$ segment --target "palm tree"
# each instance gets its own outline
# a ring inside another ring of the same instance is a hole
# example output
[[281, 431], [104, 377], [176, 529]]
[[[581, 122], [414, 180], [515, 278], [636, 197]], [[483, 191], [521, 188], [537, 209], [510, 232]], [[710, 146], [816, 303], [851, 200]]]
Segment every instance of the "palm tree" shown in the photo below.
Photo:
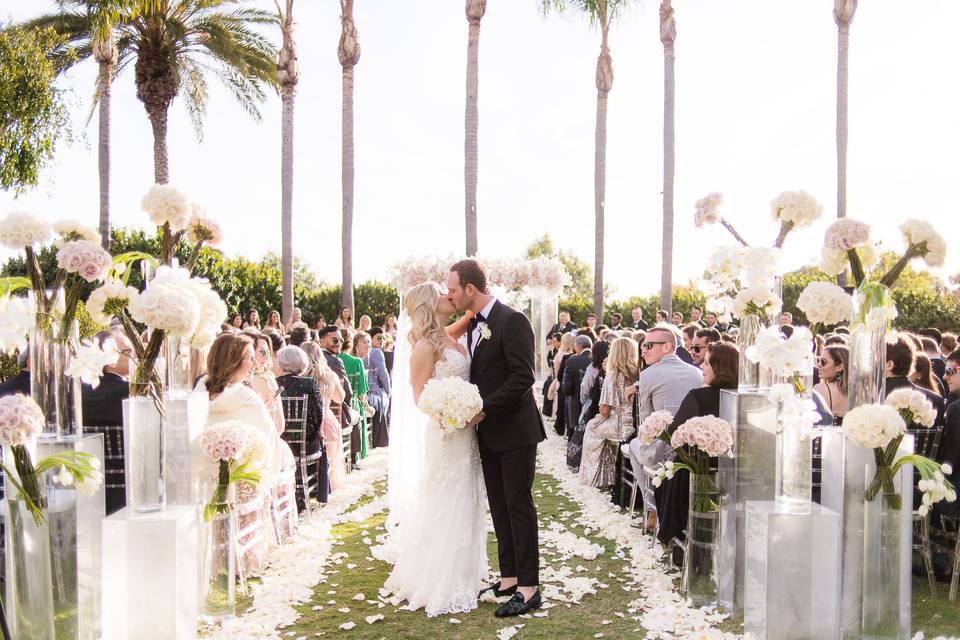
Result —
[[[154, 140], [154, 173], [156, 183], [168, 183], [169, 169], [166, 134], [168, 109], [174, 98], [184, 90], [188, 112], [199, 137], [208, 96], [205, 71], [212, 71], [234, 95], [244, 109], [257, 120], [260, 116], [256, 105], [264, 99], [264, 86], [276, 86], [276, 50], [255, 28], [277, 22], [271, 12], [240, 6], [242, 0], [118, 0], [115, 28], [117, 54], [116, 73], [120, 72], [133, 60], [137, 95], [143, 103], [152, 127]], [[75, 8], [86, 3], [63, 0], [60, 12], [39, 17], [29, 23], [33, 26], [50, 26], [66, 37], [69, 46], [75, 47], [80, 58], [91, 55], [96, 26], [89, 13]]]
[[663, 142], [664, 146], [663, 187], [662, 195], [663, 203], [662, 267], [661, 276], [661, 308], [672, 312], [672, 274], [674, 209], [673, 204], [675, 149], [674, 120], [675, 110], [674, 45], [676, 35], [676, 28], [671, 0], [662, 0], [659, 12], [660, 20], [660, 36], [664, 52], [664, 123]]
[[[836, 130], [837, 150], [837, 218], [846, 217], [846, 170], [848, 133], [847, 129], [848, 115], [848, 63], [849, 29], [857, 7], [857, 0], [835, 0], [834, 18], [838, 28], [837, 104]], [[846, 285], [846, 272], [840, 275], [840, 285]]]
[[485, 14], [486, 0], [466, 0], [466, 16], [469, 24], [468, 33], [468, 52], [466, 82], [465, 137], [465, 203], [466, 249], [467, 255], [476, 255], [478, 250], [477, 207], [478, 142], [478, 52], [481, 20]]
[[277, 80], [280, 86], [282, 105], [281, 211], [282, 223], [281, 273], [282, 277], [282, 317], [285, 323], [291, 320], [294, 305], [293, 288], [292, 218], [294, 104], [295, 92], [299, 77], [295, 44], [293, 36], [293, 20], [292, 13], [294, 0], [286, 0], [285, 10], [280, 7], [279, 0], [275, 0], [282, 31], [282, 45], [277, 66]]
[[608, 95], [612, 87], [614, 77], [611, 54], [608, 44], [609, 29], [612, 22], [627, 3], [627, 0], [542, 0], [545, 12], [554, 9], [562, 12], [570, 6], [586, 13], [592, 24], [598, 24], [601, 31], [601, 47], [597, 62], [595, 80], [597, 91], [597, 105], [595, 139], [595, 249], [594, 272], [594, 310], [599, 322], [603, 321], [604, 288], [603, 284], [605, 224], [606, 127]]
[[120, 19], [121, 0], [57, 0], [61, 12], [44, 16], [27, 22], [27, 28], [42, 28], [51, 27], [61, 33], [79, 32], [85, 34], [72, 41], [72, 56], [59, 56], [69, 66], [90, 57], [98, 63], [98, 73], [94, 100], [98, 110], [98, 164], [100, 212], [99, 227], [103, 249], [109, 249], [110, 235], [110, 123], [111, 86], [118, 59], [118, 52], [114, 36], [114, 26]]
[[342, 30], [338, 50], [339, 61], [342, 66], [342, 246], [342, 305], [353, 310], [352, 243], [354, 176], [353, 96], [353, 72], [360, 56], [360, 48], [357, 30], [353, 18], [353, 0], [341, 0], [341, 18]]

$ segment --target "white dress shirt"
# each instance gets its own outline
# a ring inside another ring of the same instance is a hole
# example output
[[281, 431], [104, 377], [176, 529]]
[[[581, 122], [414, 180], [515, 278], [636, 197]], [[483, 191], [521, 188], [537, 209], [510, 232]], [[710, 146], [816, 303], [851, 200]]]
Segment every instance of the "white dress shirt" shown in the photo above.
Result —
[[[478, 322], [472, 332], [470, 344], [471, 346], [471, 357], [480, 341], [481, 335], [481, 328], [486, 325], [486, 321]], [[487, 305], [480, 311], [484, 318], [488, 318], [496, 301], [496, 298], [491, 298]]]

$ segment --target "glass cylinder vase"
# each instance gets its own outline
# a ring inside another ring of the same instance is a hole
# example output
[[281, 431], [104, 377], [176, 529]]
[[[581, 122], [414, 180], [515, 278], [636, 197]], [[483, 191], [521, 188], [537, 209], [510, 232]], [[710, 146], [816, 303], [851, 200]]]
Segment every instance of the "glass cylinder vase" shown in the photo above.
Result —
[[739, 359], [739, 379], [738, 390], [742, 391], [755, 390], [760, 386], [760, 364], [747, 358], [747, 351], [756, 344], [762, 325], [760, 318], [754, 315], [745, 315], [740, 322], [740, 332], [738, 337]]
[[715, 474], [691, 474], [689, 486], [689, 503], [684, 564], [682, 579], [683, 590], [695, 606], [705, 606], [719, 604], [718, 571], [720, 528], [720, 491]]
[[[872, 640], [910, 638], [909, 628], [901, 632], [901, 591], [904, 587], [901, 578], [901, 530], [902, 508], [900, 504], [902, 496], [894, 489], [881, 490], [872, 500], [864, 499], [864, 535], [862, 624], [863, 638]], [[868, 487], [873, 479], [874, 469], [868, 466], [866, 483]]]
[[855, 308], [854, 321], [851, 325], [849, 348], [848, 387], [849, 409], [881, 402], [885, 394], [885, 379], [887, 315], [891, 302], [889, 289], [876, 283], [867, 283], [854, 291], [853, 298]]
[[[29, 333], [29, 354], [31, 396], [40, 408], [45, 418], [44, 437], [57, 437], [79, 435], [82, 431], [81, 381], [67, 375], [66, 371], [79, 343], [79, 324], [72, 320], [68, 331], [64, 332], [61, 325], [62, 309], [52, 311], [42, 311], [38, 306], [34, 324]], [[32, 295], [35, 305], [37, 305], [36, 296]], [[56, 298], [62, 300], [62, 291]]]
[[191, 360], [192, 354], [187, 340], [169, 335], [164, 341], [165, 381], [164, 391], [190, 391], [192, 387], [192, 373]]
[[237, 519], [233, 504], [235, 497], [234, 485], [230, 485], [227, 492], [225, 512], [216, 514], [204, 524], [203, 569], [205, 595], [203, 601], [202, 614], [205, 621], [215, 623], [234, 616], [236, 612], [236, 569]]
[[127, 506], [138, 512], [150, 512], [162, 509], [165, 504], [165, 490], [163, 469], [164, 449], [163, 433], [164, 421], [155, 399], [149, 396], [132, 396], [122, 401], [125, 455], [126, 493]]
[[774, 487], [775, 502], [778, 511], [792, 513], [809, 513], [812, 499], [812, 438], [814, 434], [805, 422], [802, 411], [798, 411], [794, 403], [803, 402], [809, 399], [812, 386], [812, 370], [802, 375], [788, 379], [779, 377], [775, 377], [775, 383], [789, 385], [794, 388], [795, 397], [789, 398], [778, 397], [776, 411], [776, 466]]
[[[11, 477], [4, 476], [4, 551], [5, 613], [12, 636], [18, 640], [47, 640], [54, 637], [54, 606], [50, 538], [50, 531], [46, 515], [46, 508], [43, 504], [44, 518], [38, 524], [33, 515], [19, 496], [13, 482], [17, 474], [13, 453], [10, 447], [3, 447], [4, 464]], [[27, 446], [31, 459], [36, 460], [36, 448], [34, 443]]]

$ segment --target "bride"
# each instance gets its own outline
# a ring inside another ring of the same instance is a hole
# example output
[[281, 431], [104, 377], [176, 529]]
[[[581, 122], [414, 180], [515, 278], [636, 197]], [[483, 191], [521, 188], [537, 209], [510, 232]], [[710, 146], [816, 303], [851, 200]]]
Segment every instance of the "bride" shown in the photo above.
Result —
[[395, 382], [413, 398], [402, 399], [395, 390], [395, 404], [391, 425], [389, 493], [391, 513], [388, 522], [389, 540], [385, 545], [371, 549], [375, 557], [395, 563], [384, 588], [394, 596], [407, 602], [406, 608], [412, 610], [424, 608], [428, 616], [467, 612], [477, 607], [478, 592], [488, 572], [485, 496], [475, 427], [465, 428], [446, 434], [437, 423], [423, 414], [414, 406], [429, 379], [456, 376], [469, 380], [470, 363], [466, 351], [454, 338], [466, 334], [467, 317], [446, 328], [446, 321], [456, 311], [435, 283], [429, 282], [413, 287], [404, 298], [404, 311], [409, 320], [401, 319], [401, 333], [408, 328], [407, 342], [409, 346], [408, 373], [401, 366]]

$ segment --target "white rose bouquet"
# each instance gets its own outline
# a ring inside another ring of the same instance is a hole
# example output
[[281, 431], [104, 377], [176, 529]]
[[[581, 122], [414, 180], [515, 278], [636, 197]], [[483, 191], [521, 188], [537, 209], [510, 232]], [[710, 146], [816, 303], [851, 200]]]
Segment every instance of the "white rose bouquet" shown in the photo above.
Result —
[[828, 326], [852, 320], [854, 313], [853, 299], [840, 287], [830, 282], [811, 282], [802, 291], [797, 302], [797, 307], [803, 311], [814, 330], [817, 325]]
[[[0, 444], [11, 449], [15, 471], [1, 464], [7, 481], [16, 492], [16, 500], [23, 500], [38, 527], [45, 521], [47, 504], [45, 494], [41, 487], [41, 477], [46, 471], [56, 472], [54, 480], [66, 486], [73, 484], [84, 495], [93, 495], [103, 481], [99, 460], [89, 453], [69, 451], [46, 456], [34, 464], [30, 450], [44, 427], [45, 419], [38, 405], [31, 398], [18, 394], [0, 398]], [[7, 497], [12, 500], [12, 492], [8, 488]]]
[[822, 214], [823, 206], [818, 203], [814, 197], [802, 191], [787, 191], [782, 193], [771, 202], [771, 208], [775, 219], [780, 221], [781, 229], [773, 246], [781, 248], [787, 235], [791, 230], [808, 226], [818, 219]]
[[642, 442], [647, 445], [658, 439], [670, 443], [670, 435], [666, 432], [673, 421], [673, 415], [668, 411], [662, 410], [651, 413], [641, 424], [639, 430], [639, 436]]
[[420, 396], [418, 405], [421, 410], [437, 422], [446, 434], [464, 428], [469, 421], [482, 411], [483, 403], [478, 387], [458, 377], [432, 378], [427, 382]]
[[769, 315], [778, 313], [782, 307], [782, 300], [774, 294], [769, 286], [761, 285], [755, 285], [741, 289], [734, 300], [733, 312], [736, 317], [743, 318], [749, 315], [758, 316], [764, 323]]

